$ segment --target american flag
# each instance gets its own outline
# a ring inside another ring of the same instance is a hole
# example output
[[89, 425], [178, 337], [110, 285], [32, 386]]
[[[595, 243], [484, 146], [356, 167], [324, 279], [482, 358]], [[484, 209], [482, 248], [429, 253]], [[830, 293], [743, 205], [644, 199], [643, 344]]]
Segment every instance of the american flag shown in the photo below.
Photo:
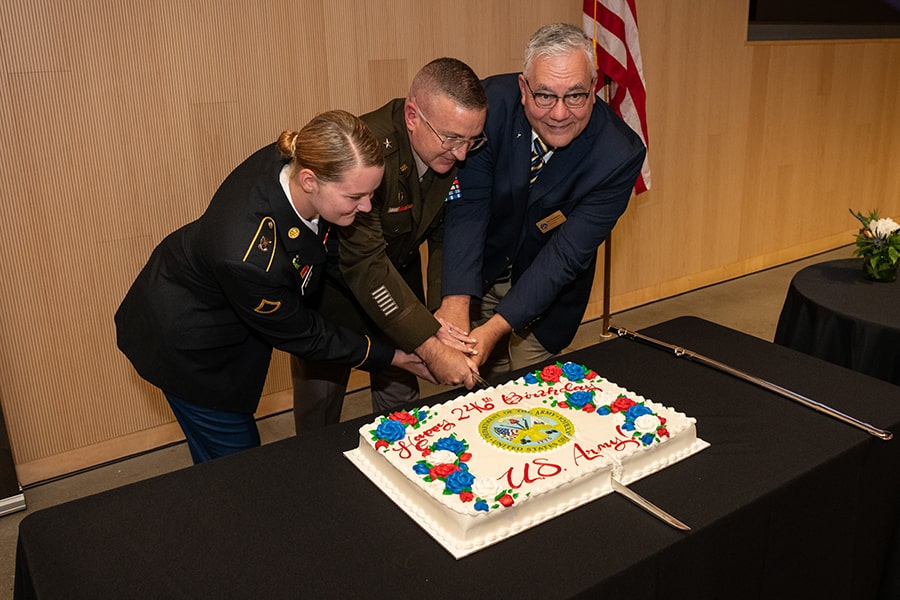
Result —
[[[639, 44], [635, 0], [583, 0], [583, 30], [593, 39], [598, 68], [609, 82], [609, 104], [640, 137], [646, 146], [648, 145], [645, 88]], [[650, 189], [650, 176], [649, 159], [645, 159], [640, 175], [635, 184], [635, 193], [639, 194]], [[599, 80], [596, 88], [600, 90], [607, 81]]]

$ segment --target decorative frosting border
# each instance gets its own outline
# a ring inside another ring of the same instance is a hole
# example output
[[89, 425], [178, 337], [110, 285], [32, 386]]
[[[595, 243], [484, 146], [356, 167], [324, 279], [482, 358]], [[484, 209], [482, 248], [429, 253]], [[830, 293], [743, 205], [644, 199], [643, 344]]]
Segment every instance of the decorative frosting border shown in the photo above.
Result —
[[502, 507], [507, 508], [513, 505], [520, 494], [510, 489], [504, 489], [493, 479], [477, 477], [470, 472], [467, 464], [473, 455], [469, 452], [469, 444], [464, 440], [458, 440], [455, 433], [439, 439], [429, 447], [422, 451], [423, 459], [416, 462], [412, 469], [428, 483], [444, 482], [443, 495], [458, 495], [461, 502], [465, 503], [474, 501], [474, 510], [486, 512]]
[[[613, 415], [617, 422], [617, 427], [623, 435], [638, 439], [644, 447], [670, 437], [665, 417], [660, 416], [642, 401], [637, 402], [625, 394], [620, 394], [612, 403], [600, 405], [596, 397], [596, 390], [583, 390], [573, 392], [563, 391], [566, 400], [552, 400], [549, 405], [557, 408], [578, 410], [587, 413], [595, 413], [601, 416]], [[561, 363], [557, 362], [525, 375], [523, 379], [526, 384], [537, 385], [545, 384], [549, 386], [562, 382], [563, 377], [572, 383], [581, 383], [594, 380], [603, 381], [596, 372], [582, 365], [571, 362]]]
[[[502, 507], [507, 508], [513, 505], [519, 496], [518, 492], [503, 488], [494, 480], [487, 478], [478, 478], [469, 471], [467, 463], [472, 457], [466, 440], [457, 440], [455, 433], [441, 438], [422, 451], [423, 459], [418, 461], [412, 468], [415, 473], [424, 476], [423, 480], [428, 483], [440, 482], [444, 484], [443, 495], [458, 495], [461, 502], [466, 503], [474, 501], [473, 508], [477, 511], [488, 512]], [[377, 426], [369, 431], [376, 450], [387, 452], [390, 446], [406, 437], [408, 427], [418, 429], [430, 416], [425, 408], [413, 412], [398, 411], [382, 417]]]
[[370, 430], [376, 449], [385, 449], [395, 442], [404, 439], [407, 434], [407, 426], [417, 430], [430, 416], [426, 409], [418, 409], [413, 412], [403, 411], [398, 411], [386, 416], [382, 416], [378, 424], [375, 429]]

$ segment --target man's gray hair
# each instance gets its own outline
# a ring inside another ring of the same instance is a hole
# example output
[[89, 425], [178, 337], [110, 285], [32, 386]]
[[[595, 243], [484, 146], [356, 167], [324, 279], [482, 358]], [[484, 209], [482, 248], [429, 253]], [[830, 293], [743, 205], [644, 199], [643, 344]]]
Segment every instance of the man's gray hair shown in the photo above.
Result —
[[526, 44], [524, 56], [523, 72], [527, 74], [531, 64], [537, 57], [555, 57], [579, 50], [584, 52], [589, 65], [594, 69], [594, 51], [592, 41], [581, 28], [565, 23], [555, 23], [543, 26], [537, 30]]

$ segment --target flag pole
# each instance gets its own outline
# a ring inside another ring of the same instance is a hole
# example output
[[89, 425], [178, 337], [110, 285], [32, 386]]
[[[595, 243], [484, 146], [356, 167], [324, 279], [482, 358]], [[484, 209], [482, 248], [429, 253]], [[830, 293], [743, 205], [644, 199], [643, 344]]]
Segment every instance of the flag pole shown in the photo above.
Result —
[[[604, 262], [603, 285], [602, 317], [601, 334], [601, 338], [610, 338], [614, 335], [610, 330], [610, 319], [611, 273], [612, 251], [612, 229], [604, 240]], [[609, 99], [609, 90], [610, 80], [608, 76], [604, 75], [604, 83], [601, 97], [603, 101], [608, 103]]]
[[[604, 251], [603, 292], [601, 327], [600, 338], [610, 338], [614, 335], [610, 331], [610, 292], [611, 288], [612, 230], [603, 241]], [[599, 70], [599, 60], [597, 56], [598, 21], [597, 16], [597, 2], [593, 2], [593, 19], [594, 33], [591, 37], [594, 53], [595, 69]], [[604, 102], [609, 103], [609, 90], [610, 78], [604, 74], [604, 82], [598, 94]]]
[[[591, 24], [585, 27], [585, 33], [591, 35], [596, 74], [603, 74], [603, 80], [597, 79], [595, 93], [609, 106], [637, 133], [643, 143], [647, 145], [644, 84], [637, 34], [637, 13], [634, 0], [583, 0], [583, 20], [591, 19]], [[613, 337], [609, 326], [611, 293], [612, 230], [604, 241], [604, 269], [601, 338]], [[649, 188], [649, 167], [646, 156], [633, 191], [636, 196]], [[601, 38], [601, 31], [608, 43], [597, 43]], [[624, 62], [620, 55], [622, 50], [628, 57]], [[615, 81], [616, 90], [611, 89]]]
[[610, 330], [610, 277], [612, 232], [610, 232], [604, 241], [604, 267], [603, 290], [603, 309], [601, 338], [610, 338], [614, 335]]

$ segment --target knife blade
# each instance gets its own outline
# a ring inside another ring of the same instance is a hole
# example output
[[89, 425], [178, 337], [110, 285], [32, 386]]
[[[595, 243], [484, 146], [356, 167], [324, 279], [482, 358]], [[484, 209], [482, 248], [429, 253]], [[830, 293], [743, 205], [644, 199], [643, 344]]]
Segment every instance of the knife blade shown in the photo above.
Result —
[[487, 389], [490, 387], [488, 383], [480, 375], [477, 371], [472, 370], [471, 372], [476, 385], [475, 386], [476, 389]]
[[627, 487], [616, 479], [615, 477], [611, 476], [610, 481], [611, 481], [612, 489], [656, 517], [670, 525], [681, 530], [690, 531], [690, 527], [684, 523]]

